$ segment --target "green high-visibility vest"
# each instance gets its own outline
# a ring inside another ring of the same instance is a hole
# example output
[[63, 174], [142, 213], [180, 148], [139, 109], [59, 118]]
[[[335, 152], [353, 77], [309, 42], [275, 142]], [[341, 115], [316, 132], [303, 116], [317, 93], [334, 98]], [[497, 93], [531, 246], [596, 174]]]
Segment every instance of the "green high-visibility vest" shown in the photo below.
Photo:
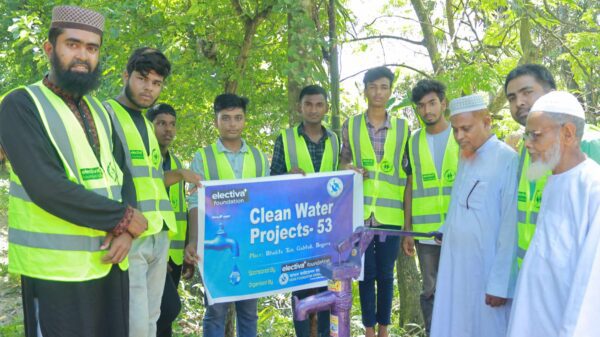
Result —
[[115, 127], [115, 131], [123, 144], [127, 166], [132, 176], [136, 192], [137, 208], [141, 211], [148, 221], [148, 229], [140, 236], [144, 237], [155, 234], [161, 231], [164, 223], [168, 226], [171, 236], [177, 232], [177, 226], [172, 206], [167, 194], [163, 179], [162, 158], [158, 142], [154, 134], [153, 125], [143, 116], [147, 130], [149, 147], [149, 155], [140, 134], [134, 122], [127, 111], [116, 101], [112, 99], [104, 102], [104, 105], [112, 119]]
[[[419, 232], [424, 232], [437, 231], [444, 222], [450, 202], [450, 197], [458, 166], [459, 147], [450, 131], [443, 159], [441, 175], [439, 177], [430, 151], [426, 137], [426, 131], [423, 129], [418, 129], [411, 137], [409, 141], [409, 152], [411, 156], [412, 178], [412, 220], [413, 230]], [[429, 239], [427, 238], [416, 238], [423, 240]]]
[[[298, 131], [298, 127], [285, 129], [281, 134], [285, 156], [286, 167], [289, 172], [293, 168], [299, 168], [308, 173], [312, 173], [316, 172], [311, 159], [305, 139]], [[320, 167], [318, 172], [325, 172], [336, 171], [338, 167], [339, 155], [339, 141], [337, 135], [326, 128], [327, 137]]]
[[348, 129], [353, 160], [355, 166], [365, 168], [368, 172], [368, 179], [364, 180], [363, 186], [364, 200], [364, 220], [368, 219], [372, 214], [380, 224], [403, 226], [404, 222], [404, 192], [407, 180], [407, 176], [402, 167], [402, 162], [406, 144], [408, 140], [408, 122], [402, 118], [389, 117], [391, 126], [388, 130], [384, 144], [384, 154], [380, 162], [377, 162], [377, 158], [370, 140], [366, 124], [366, 113], [349, 118]]
[[[9, 207], [8, 215], [9, 223], [9, 272], [46, 280], [79, 282], [101, 278], [108, 274], [112, 266], [101, 261], [106, 252], [99, 249], [107, 233], [64, 220], [42, 209], [30, 199], [17, 174], [13, 171], [10, 176]], [[55, 94], [40, 81], [25, 88], [35, 104], [44, 128], [52, 145], [58, 154], [64, 168], [67, 179], [93, 192], [115, 201], [120, 201], [123, 175], [112, 154], [112, 130], [109, 116], [98, 100], [89, 96], [84, 96], [83, 100], [88, 106], [96, 128], [99, 144], [99, 161], [91, 147], [84, 131], [72, 111], [60, 97]], [[128, 263], [125, 261], [120, 264], [121, 269], [126, 270]]]
[[[527, 173], [530, 163], [530, 156], [523, 143], [524, 142], [520, 142], [519, 149], [520, 156], [519, 175], [518, 202], [518, 265], [521, 266], [524, 257], [535, 232], [536, 224], [544, 189], [548, 176], [552, 174], [550, 170], [541, 178], [535, 182], [535, 186], [532, 192], [529, 180], [527, 178]], [[600, 164], [600, 129], [595, 126], [586, 124], [584, 134], [580, 145], [581, 149], [589, 158], [594, 160]]]
[[[174, 209], [177, 226], [177, 232], [171, 239], [169, 251], [169, 256], [174, 263], [178, 265], [182, 265], [183, 261], [185, 244], [185, 240], [187, 228], [187, 206], [185, 196], [185, 183], [181, 181], [169, 187], [169, 196], [173, 210]], [[180, 161], [174, 154], [170, 153], [171, 169], [179, 169], [183, 167]]]
[[[201, 149], [198, 151], [202, 158], [203, 167], [205, 180], [229, 180], [236, 179], [235, 174], [227, 158], [226, 154], [217, 150], [217, 144], [216, 143]], [[262, 177], [267, 175], [268, 159], [264, 153], [253, 146], [247, 145], [249, 150], [244, 153], [242, 176], [242, 178], [249, 178]]]

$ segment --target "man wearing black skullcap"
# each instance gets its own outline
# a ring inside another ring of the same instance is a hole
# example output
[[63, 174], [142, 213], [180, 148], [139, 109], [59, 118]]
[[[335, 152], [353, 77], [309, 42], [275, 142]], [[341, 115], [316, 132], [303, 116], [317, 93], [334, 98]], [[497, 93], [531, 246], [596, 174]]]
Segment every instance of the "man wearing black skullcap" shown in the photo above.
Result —
[[97, 99], [87, 94], [98, 86], [100, 74], [99, 58], [105, 19], [97, 12], [73, 6], [54, 7], [48, 39], [43, 48], [50, 61], [50, 73], [39, 82], [15, 89], [7, 95], [0, 106], [0, 144], [5, 149], [12, 166], [9, 200], [9, 272], [21, 275], [26, 336], [128, 336], [129, 288], [127, 255], [133, 240], [147, 229], [147, 221], [139, 211], [129, 206], [127, 201], [135, 193], [130, 175], [125, 166], [123, 151], [108, 114]]

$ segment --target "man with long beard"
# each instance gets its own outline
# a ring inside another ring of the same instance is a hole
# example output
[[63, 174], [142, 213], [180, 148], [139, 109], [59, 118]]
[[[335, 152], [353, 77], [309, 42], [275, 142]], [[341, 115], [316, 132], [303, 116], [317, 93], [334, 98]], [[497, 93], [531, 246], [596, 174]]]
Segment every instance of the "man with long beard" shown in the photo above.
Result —
[[470, 95], [450, 101], [450, 119], [455, 139], [460, 147], [460, 157], [457, 176], [452, 191], [448, 215], [441, 229], [443, 237], [431, 331], [431, 337], [505, 337], [510, 306], [516, 272], [516, 199], [518, 156], [510, 147], [496, 138], [491, 131], [491, 118], [482, 97], [478, 95]]
[[171, 70], [171, 65], [165, 56], [157, 49], [144, 47], [138, 49], [130, 56], [123, 77], [124, 86], [120, 95], [114, 100], [103, 102], [115, 125], [115, 130], [122, 142], [127, 166], [133, 177], [137, 206], [148, 220], [148, 230], [132, 245], [129, 257], [130, 299], [129, 303], [130, 311], [129, 320], [130, 336], [156, 336], [156, 323], [160, 314], [160, 305], [166, 279], [169, 241], [168, 231], [177, 232], [176, 218], [165, 188], [183, 180], [193, 183], [199, 184], [199, 176], [188, 170], [180, 169], [163, 172], [161, 151], [151, 123], [142, 113], [142, 109], [147, 109], [155, 103]]
[[549, 337], [558, 336], [571, 337], [597, 336], [597, 324], [593, 321], [600, 316], [600, 286], [600, 166], [585, 155], [580, 148], [585, 122], [585, 115], [580, 103], [573, 95], [565, 92], [553, 91], [539, 98], [532, 107], [528, 117], [525, 135], [525, 144], [532, 160], [528, 173], [530, 180], [538, 179], [551, 170], [544, 191], [544, 196], [539, 213], [536, 232], [525, 257], [519, 277], [508, 336]]
[[100, 73], [99, 58], [104, 20], [100, 14], [90, 10], [71, 6], [54, 7], [48, 39], [43, 48], [51, 63], [50, 73], [41, 81], [15, 90], [6, 96], [0, 107], [0, 142], [8, 155], [12, 166], [9, 202], [9, 272], [20, 274], [26, 336], [113, 336], [124, 337], [128, 335], [128, 279], [126, 257], [134, 239], [145, 231], [148, 223], [142, 214], [124, 202], [132, 193], [132, 182], [124, 163], [124, 156], [119, 139], [115, 137], [109, 116], [98, 100], [86, 94], [98, 86]]

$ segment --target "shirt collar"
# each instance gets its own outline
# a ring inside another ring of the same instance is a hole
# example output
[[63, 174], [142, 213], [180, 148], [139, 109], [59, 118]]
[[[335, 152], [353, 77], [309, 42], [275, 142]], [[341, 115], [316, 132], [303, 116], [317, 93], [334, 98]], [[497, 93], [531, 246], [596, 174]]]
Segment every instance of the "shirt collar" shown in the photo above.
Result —
[[[310, 139], [304, 130], [304, 124], [303, 122], [299, 124], [297, 131], [299, 136], [305, 136], [309, 138]], [[321, 126], [321, 127], [323, 134], [319, 141], [322, 141], [323, 139], [328, 137], [327, 129], [322, 125]]]
[[476, 153], [480, 154], [484, 152], [493, 145], [490, 145], [495, 142], [492, 140], [496, 140], [497, 138], [495, 134], [492, 134], [476, 151]]
[[[391, 124], [390, 115], [386, 110], [386, 118], [384, 123], [381, 128], [391, 129]], [[365, 117], [366, 123], [368, 127], [374, 128], [374, 127], [369, 120], [368, 115], [365, 111]]]
[[43, 80], [42, 83], [55, 94], [61, 98], [65, 101], [70, 101], [75, 102], [79, 101], [75, 97], [65, 91], [57, 85], [53, 83], [48, 79], [48, 75], [46, 75]]
[[[225, 147], [222, 142], [220, 138], [219, 138], [216, 143], [217, 149], [219, 152], [226, 153], [235, 153]], [[242, 137], [241, 142], [242, 140], [242, 145], [239, 152], [244, 153], [248, 152], [248, 147], [244, 139]]]

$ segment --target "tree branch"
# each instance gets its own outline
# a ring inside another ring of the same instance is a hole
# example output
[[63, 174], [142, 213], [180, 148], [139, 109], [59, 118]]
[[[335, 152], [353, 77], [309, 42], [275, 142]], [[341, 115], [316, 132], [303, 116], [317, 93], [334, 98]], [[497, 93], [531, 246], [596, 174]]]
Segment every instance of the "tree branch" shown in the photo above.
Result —
[[423, 40], [419, 41], [413, 40], [399, 36], [391, 35], [374, 35], [376, 36], [358, 37], [348, 40], [346, 40], [345, 43], [361, 41], [377, 39], [381, 40], [382, 39], [391, 39], [400, 40], [409, 43], [422, 46], [424, 45], [424, 41]]
[[[408, 69], [418, 73], [428, 78], [432, 78], [430, 77], [432, 76], [423, 71], [413, 67], [405, 64], [390, 63], [388, 64], [381, 65], [388, 67], [388, 66], [393, 67], [400, 67]], [[369, 70], [370, 69], [365, 69], [348, 76], [341, 79], [340, 82], [342, 82], [353, 77], [365, 72]]]

